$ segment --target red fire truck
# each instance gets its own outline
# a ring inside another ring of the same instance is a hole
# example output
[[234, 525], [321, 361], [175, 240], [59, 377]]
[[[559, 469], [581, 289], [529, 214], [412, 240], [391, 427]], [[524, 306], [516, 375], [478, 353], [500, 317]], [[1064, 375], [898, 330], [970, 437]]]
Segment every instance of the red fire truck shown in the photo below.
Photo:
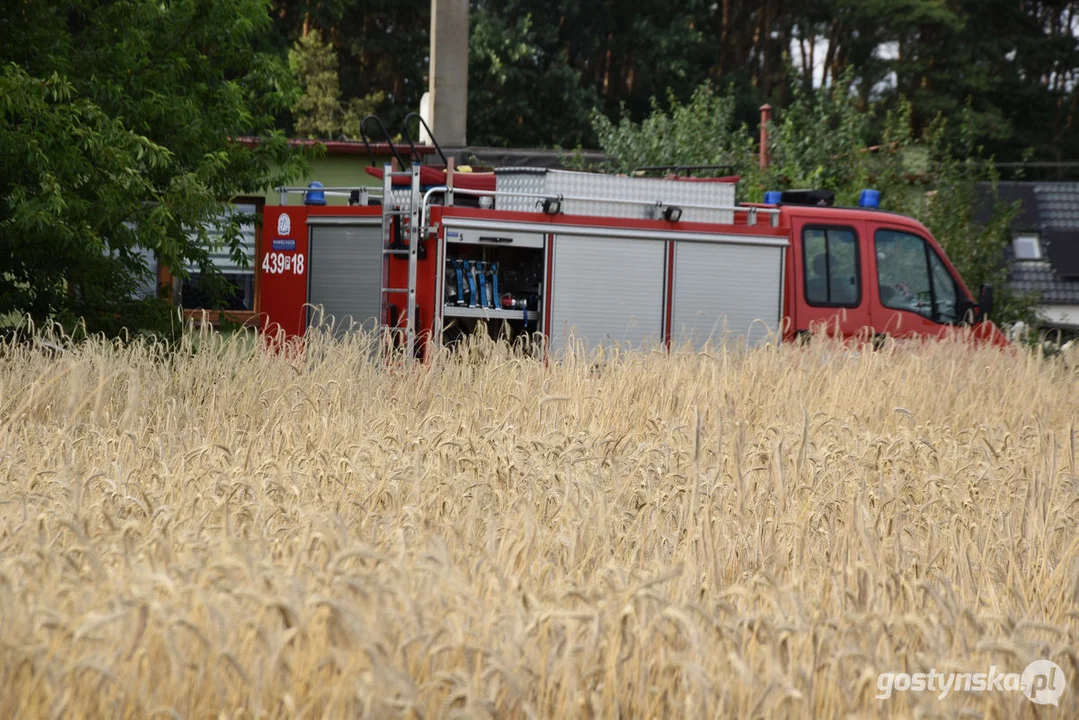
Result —
[[[735, 199], [736, 178], [651, 178], [531, 168], [508, 168], [485, 172], [462, 172], [414, 164], [409, 170], [367, 169], [382, 180], [382, 188], [281, 188], [280, 206], [266, 206], [258, 259], [261, 326], [270, 333], [299, 336], [332, 320], [335, 332], [380, 328], [393, 335], [410, 357], [423, 355], [429, 343], [448, 342], [479, 327], [513, 336], [540, 334], [549, 353], [574, 345], [587, 351], [603, 345], [638, 347], [736, 341], [754, 345], [777, 333], [787, 341], [825, 326], [831, 334], [872, 338], [941, 336], [959, 329], [994, 343], [1006, 342], [988, 318], [993, 291], [984, 287], [976, 301], [933, 236], [915, 219], [876, 210], [878, 195], [864, 191], [860, 208], [834, 207], [829, 193], [818, 191], [769, 192], [766, 204], [738, 204]], [[326, 196], [348, 195], [349, 205], [326, 205]]]

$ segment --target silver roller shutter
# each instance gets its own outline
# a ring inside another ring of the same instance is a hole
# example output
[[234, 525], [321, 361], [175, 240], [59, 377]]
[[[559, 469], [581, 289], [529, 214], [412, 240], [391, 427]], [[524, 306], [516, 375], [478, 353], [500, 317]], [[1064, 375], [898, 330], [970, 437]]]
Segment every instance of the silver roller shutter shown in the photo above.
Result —
[[746, 338], [748, 345], [758, 344], [777, 329], [781, 313], [784, 247], [761, 245], [680, 241], [676, 242], [672, 318], [672, 346], [687, 342], [698, 348], [710, 339], [718, 343], [727, 338]]
[[380, 314], [383, 260], [380, 225], [312, 225], [309, 255], [309, 302], [312, 307], [308, 313], [308, 325], [316, 325], [333, 319], [336, 332], [341, 332], [356, 324], [370, 331], [377, 327]]
[[660, 240], [560, 235], [555, 237], [550, 327], [551, 347], [556, 350], [563, 349], [571, 336], [588, 351], [602, 345], [639, 347], [662, 341], [664, 305], [666, 243]]

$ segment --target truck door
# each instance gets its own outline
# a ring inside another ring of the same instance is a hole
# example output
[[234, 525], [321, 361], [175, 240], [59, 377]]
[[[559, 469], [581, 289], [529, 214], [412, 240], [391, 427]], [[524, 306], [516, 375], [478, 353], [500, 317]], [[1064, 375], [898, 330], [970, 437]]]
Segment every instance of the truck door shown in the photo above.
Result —
[[877, 291], [871, 300], [873, 324], [877, 332], [895, 337], [940, 336], [963, 319], [962, 314], [968, 303], [965, 290], [950, 265], [932, 242], [918, 230], [889, 225], [884, 222], [871, 222], [873, 247], [872, 262]]
[[790, 305], [793, 311], [794, 331], [799, 332], [813, 332], [824, 326], [829, 335], [851, 336], [866, 330], [871, 324], [866, 288], [868, 274], [865, 265], [865, 226], [863, 221], [844, 218], [835, 222], [808, 218], [795, 224], [791, 258], [794, 281], [794, 296]]

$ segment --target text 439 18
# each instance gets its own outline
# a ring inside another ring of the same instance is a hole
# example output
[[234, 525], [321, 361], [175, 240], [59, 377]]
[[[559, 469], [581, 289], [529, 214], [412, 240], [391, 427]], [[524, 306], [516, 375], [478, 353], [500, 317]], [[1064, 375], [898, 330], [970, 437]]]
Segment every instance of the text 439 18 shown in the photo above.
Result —
[[262, 264], [262, 270], [267, 273], [272, 274], [292, 273], [298, 275], [303, 275], [305, 268], [304, 255], [300, 254], [293, 254], [277, 252], [270, 252], [265, 255]]

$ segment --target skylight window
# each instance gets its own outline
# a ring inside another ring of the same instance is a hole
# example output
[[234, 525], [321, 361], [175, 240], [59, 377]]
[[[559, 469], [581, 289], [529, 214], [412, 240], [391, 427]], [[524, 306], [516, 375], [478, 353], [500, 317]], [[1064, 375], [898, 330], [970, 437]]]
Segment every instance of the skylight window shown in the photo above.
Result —
[[1037, 234], [1021, 234], [1014, 237], [1013, 246], [1016, 260], [1041, 260], [1042, 256], [1039, 238]]

